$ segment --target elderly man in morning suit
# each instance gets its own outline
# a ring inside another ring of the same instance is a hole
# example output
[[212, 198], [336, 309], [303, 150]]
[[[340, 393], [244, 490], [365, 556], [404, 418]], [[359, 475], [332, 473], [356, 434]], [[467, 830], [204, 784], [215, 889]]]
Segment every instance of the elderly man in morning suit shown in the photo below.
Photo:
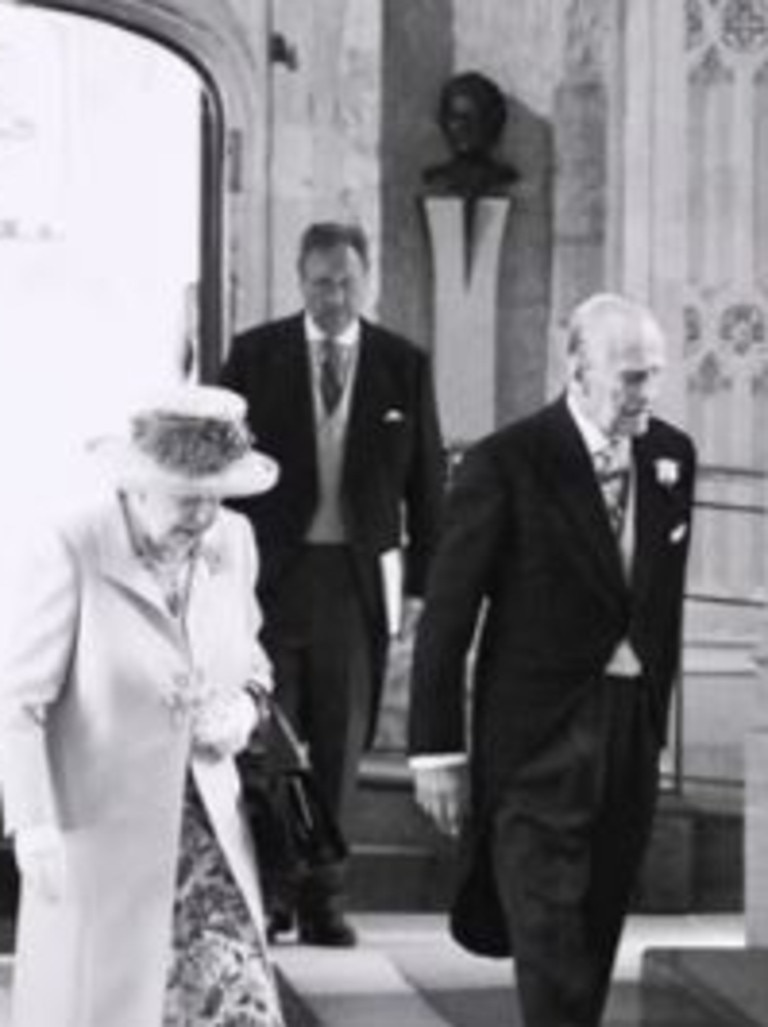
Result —
[[[309, 745], [311, 760], [327, 801], [345, 826], [361, 751], [373, 735], [390, 632], [397, 630], [399, 598], [398, 551], [403, 554], [404, 621], [411, 622], [418, 611], [428, 563], [436, 537], [442, 486], [441, 442], [428, 355], [410, 341], [361, 316], [368, 281], [369, 257], [366, 235], [355, 225], [319, 222], [305, 230], [297, 266], [305, 310], [236, 337], [222, 380], [248, 400], [250, 425], [264, 450], [280, 460], [281, 478], [270, 500], [243, 506], [255, 528], [263, 560], [260, 593], [265, 613], [264, 640], [274, 665], [277, 694]], [[343, 915], [343, 866], [310, 873], [301, 883], [295, 903], [301, 941], [332, 946], [354, 945], [354, 933]], [[271, 934], [289, 930], [293, 921], [292, 895], [271, 896], [275, 907]], [[385, 579], [392, 599], [387, 618]]]
[[[452, 915], [452, 931], [467, 948], [490, 955], [515, 955], [517, 984], [526, 1027], [595, 1027], [600, 1023], [625, 914], [650, 832], [657, 793], [658, 758], [664, 742], [671, 692], [679, 667], [685, 568], [689, 543], [696, 454], [689, 436], [651, 414], [664, 361], [664, 339], [649, 310], [620, 296], [598, 294], [575, 309], [568, 335], [568, 384], [564, 395], [537, 413], [483, 440], [466, 455], [449, 499], [443, 535], [431, 572], [415, 651], [410, 739], [417, 799], [445, 830], [455, 833], [462, 821], [465, 863]], [[464, 668], [478, 622], [469, 768], [466, 772]]]

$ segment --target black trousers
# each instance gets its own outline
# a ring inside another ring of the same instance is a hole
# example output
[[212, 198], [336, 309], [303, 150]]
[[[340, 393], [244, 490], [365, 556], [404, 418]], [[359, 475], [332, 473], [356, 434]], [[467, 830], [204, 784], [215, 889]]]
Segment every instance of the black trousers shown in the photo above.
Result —
[[[264, 637], [275, 669], [276, 696], [302, 739], [307, 743], [312, 767], [327, 804], [343, 830], [349, 819], [359, 764], [366, 737], [372, 698], [372, 679], [370, 637], [351, 554], [346, 546], [307, 545], [302, 557], [282, 591], [278, 615]], [[300, 913], [311, 917], [339, 907], [343, 901], [344, 867], [336, 865], [310, 872], [301, 883], [297, 899]]]
[[648, 696], [641, 679], [604, 678], [595, 684], [565, 729], [519, 772], [495, 816], [493, 840], [494, 869], [514, 949], [516, 981], [526, 1027], [597, 1027], [601, 1020], [624, 919], [650, 834], [658, 789], [658, 748], [651, 725]]

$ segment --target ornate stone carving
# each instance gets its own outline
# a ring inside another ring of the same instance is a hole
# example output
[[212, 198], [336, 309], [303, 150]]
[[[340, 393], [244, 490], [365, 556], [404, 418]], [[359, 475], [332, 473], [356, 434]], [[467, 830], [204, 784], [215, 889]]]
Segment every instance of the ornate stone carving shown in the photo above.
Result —
[[689, 384], [692, 392], [696, 392], [706, 397], [711, 397], [730, 388], [733, 380], [724, 373], [721, 362], [715, 353], [710, 351], [702, 359], [694, 373], [689, 378]]
[[722, 40], [728, 47], [740, 52], [753, 52], [768, 45], [768, 3], [764, 0], [726, 0], [722, 13]]
[[610, 15], [610, 7], [601, 0], [571, 0], [566, 17], [566, 65], [568, 78], [602, 78], [606, 67], [608, 48], [608, 39]]
[[705, 39], [705, 31], [704, 12], [702, 6], [701, 0], [686, 0], [685, 10], [686, 24], [686, 49], [694, 49], [702, 45]]
[[691, 304], [684, 306], [683, 313], [684, 341], [684, 353], [685, 357], [690, 357], [696, 354], [700, 350], [702, 343], [703, 330], [702, 325], [702, 318], [700, 310]]
[[704, 56], [690, 76], [692, 85], [701, 89], [710, 89], [733, 81], [733, 71], [726, 66], [716, 46], [709, 47]]
[[754, 347], [765, 344], [765, 319], [763, 313], [757, 305], [746, 303], [731, 305], [723, 312], [720, 323], [720, 338], [735, 354], [742, 355], [747, 353]]
[[762, 363], [759, 368], [752, 377], [751, 384], [752, 392], [755, 397], [763, 401], [768, 393], [768, 363]]

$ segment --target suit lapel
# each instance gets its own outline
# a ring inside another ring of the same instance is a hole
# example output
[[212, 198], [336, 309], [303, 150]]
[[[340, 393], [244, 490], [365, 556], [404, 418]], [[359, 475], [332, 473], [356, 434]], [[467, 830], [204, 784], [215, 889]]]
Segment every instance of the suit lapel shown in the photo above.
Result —
[[665, 515], [664, 497], [655, 477], [653, 447], [648, 432], [634, 441], [633, 448], [637, 482], [636, 537], [632, 581], [633, 593], [637, 599], [648, 590], [659, 555], [662, 551], [662, 541], [668, 519]]
[[346, 437], [342, 488], [346, 490], [354, 476], [356, 468], [370, 459], [369, 449], [372, 420], [376, 415], [380, 405], [376, 401], [377, 384], [379, 380], [379, 364], [376, 346], [371, 340], [368, 326], [362, 321], [356, 372], [350, 403]]
[[590, 573], [597, 572], [603, 585], [617, 595], [626, 598], [627, 590], [616, 538], [611, 528], [604, 502], [588, 450], [562, 398], [550, 408], [551, 421], [544, 435], [543, 459], [540, 463], [540, 469], [547, 479], [551, 497], [574, 532], [574, 554], [578, 560], [583, 558]]
[[310, 346], [305, 334], [303, 318], [298, 315], [288, 326], [284, 336], [277, 341], [270, 354], [273, 363], [264, 377], [264, 388], [270, 391], [270, 395], [264, 397], [265, 406], [276, 411], [275, 418], [280, 445], [281, 460], [291, 467], [293, 479], [305, 482], [309, 493], [308, 502], [314, 503], [318, 487], [318, 474], [315, 416], [311, 365]]
[[295, 399], [296, 405], [292, 413], [295, 419], [296, 431], [296, 450], [300, 453], [311, 453], [316, 468], [315, 417], [310, 349], [310, 345], [304, 332], [303, 321], [299, 320], [298, 332], [290, 338], [290, 348], [285, 352], [290, 365], [286, 375], [276, 377], [276, 381], [282, 380], [292, 383], [291, 403]]

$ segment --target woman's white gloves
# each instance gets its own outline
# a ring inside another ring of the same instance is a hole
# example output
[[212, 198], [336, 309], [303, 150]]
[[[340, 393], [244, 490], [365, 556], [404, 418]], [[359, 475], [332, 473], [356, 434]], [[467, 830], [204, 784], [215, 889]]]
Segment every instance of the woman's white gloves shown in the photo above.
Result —
[[19, 830], [14, 837], [14, 848], [17, 865], [25, 887], [34, 891], [42, 898], [50, 902], [61, 902], [66, 895], [68, 879], [65, 845], [61, 830], [52, 826], [41, 826]]
[[204, 702], [195, 715], [193, 734], [196, 755], [211, 759], [219, 759], [237, 754], [245, 748], [260, 719], [257, 705], [249, 692], [241, 689], [216, 693]]

